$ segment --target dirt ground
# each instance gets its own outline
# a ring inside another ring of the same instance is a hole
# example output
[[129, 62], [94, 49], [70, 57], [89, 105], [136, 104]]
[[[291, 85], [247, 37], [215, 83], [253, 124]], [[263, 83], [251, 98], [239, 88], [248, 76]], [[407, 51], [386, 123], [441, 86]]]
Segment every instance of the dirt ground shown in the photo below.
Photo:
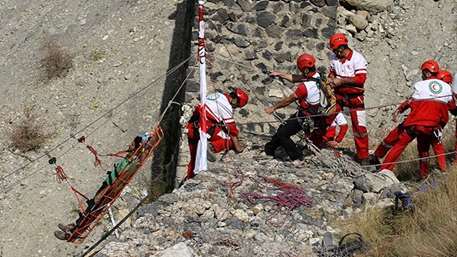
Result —
[[[47, 164], [49, 158], [45, 157], [20, 170], [23, 165], [40, 156], [108, 111], [122, 101], [160, 76], [148, 89], [103, 117], [76, 136], [87, 136], [87, 142], [96, 148], [99, 153], [109, 153], [124, 149], [136, 134], [151, 128], [157, 119], [165, 80], [163, 76], [167, 70], [170, 44], [174, 27], [174, 20], [168, 18], [176, 9], [176, 1], [139, 0], [89, 1], [78, 0], [34, 1], [30, 0], [18, 1], [6, 0], [0, 2], [0, 15], [2, 23], [0, 45], [0, 94], [2, 98], [0, 112], [0, 192], [0, 257], [33, 256], [70, 256], [84, 247], [65, 243], [54, 238], [53, 233], [57, 224], [73, 221], [76, 216], [76, 202], [64, 184], [57, 183], [54, 176], [53, 166]], [[114, 159], [104, 159], [104, 168], [93, 168], [93, 158], [83, 145], [71, 138], [48, 155], [57, 157], [57, 162], [63, 166], [67, 174], [80, 191], [92, 196]], [[44, 125], [45, 131], [52, 135], [43, 148], [35, 152], [20, 153], [11, 146], [10, 136], [14, 128], [20, 124], [23, 110], [33, 106], [33, 112], [39, 117], [38, 122]], [[67, 74], [60, 77], [48, 79], [46, 71], [47, 64], [42, 62], [48, 52], [46, 46], [51, 42], [72, 58], [72, 65]], [[147, 168], [135, 183], [147, 183]], [[94, 235], [86, 244], [98, 238]], [[115, 208], [115, 215], [122, 211]], [[139, 195], [143, 192], [132, 192]]]

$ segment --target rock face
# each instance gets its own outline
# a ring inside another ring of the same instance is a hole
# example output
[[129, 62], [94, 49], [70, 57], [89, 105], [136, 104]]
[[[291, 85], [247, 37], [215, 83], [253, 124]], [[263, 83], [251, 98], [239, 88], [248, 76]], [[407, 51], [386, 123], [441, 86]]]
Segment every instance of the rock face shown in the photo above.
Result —
[[377, 12], [383, 11], [389, 9], [393, 4], [393, 0], [344, 0], [345, 2], [354, 7], [358, 9], [365, 10], [376, 13]]

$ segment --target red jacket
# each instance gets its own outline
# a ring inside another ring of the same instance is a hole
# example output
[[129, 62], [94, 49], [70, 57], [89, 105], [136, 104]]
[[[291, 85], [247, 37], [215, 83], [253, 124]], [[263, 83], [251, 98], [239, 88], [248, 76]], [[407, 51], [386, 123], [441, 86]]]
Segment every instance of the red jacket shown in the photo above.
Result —
[[409, 101], [409, 105], [411, 109], [410, 113], [403, 123], [405, 127], [412, 126], [439, 127], [444, 127], [447, 123], [449, 119], [448, 109], [448, 105], [442, 101], [432, 100], [415, 100], [413, 99]]

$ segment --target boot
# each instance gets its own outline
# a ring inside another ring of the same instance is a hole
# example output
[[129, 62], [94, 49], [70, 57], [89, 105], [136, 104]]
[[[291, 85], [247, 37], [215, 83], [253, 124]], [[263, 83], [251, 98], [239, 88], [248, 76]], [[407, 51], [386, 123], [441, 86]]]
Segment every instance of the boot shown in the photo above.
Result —
[[59, 231], [55, 231], [54, 234], [56, 238], [60, 240], [64, 240], [66, 241], [70, 236], [70, 234], [69, 233], [58, 230]]
[[379, 159], [376, 155], [372, 154], [370, 154], [369, 157], [369, 163], [372, 165], [379, 165], [381, 164]]
[[67, 233], [72, 231], [77, 227], [73, 224], [70, 224], [66, 225], [59, 223], [58, 226], [58, 228], [64, 232], [68, 232]]

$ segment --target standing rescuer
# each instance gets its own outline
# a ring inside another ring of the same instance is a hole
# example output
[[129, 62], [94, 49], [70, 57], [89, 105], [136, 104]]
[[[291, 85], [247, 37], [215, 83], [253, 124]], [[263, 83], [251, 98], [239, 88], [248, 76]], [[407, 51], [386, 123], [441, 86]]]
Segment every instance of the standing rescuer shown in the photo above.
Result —
[[[403, 123], [403, 129], [401, 130], [397, 141], [387, 154], [381, 166], [381, 170], [393, 170], [396, 162], [407, 145], [417, 137], [417, 145], [420, 157], [425, 158], [420, 161], [419, 177], [424, 178], [428, 175], [428, 153], [430, 146], [439, 144], [442, 136], [442, 130], [447, 123], [449, 117], [448, 112], [449, 106], [452, 101], [452, 93], [450, 85], [440, 80], [436, 79], [439, 71], [439, 66], [437, 62], [433, 60], [426, 60], [421, 67], [423, 80], [413, 84], [414, 92], [410, 99], [401, 104], [411, 109], [410, 113]], [[442, 157], [438, 158], [438, 162], [444, 162], [445, 166], [444, 154]], [[439, 151], [439, 155], [443, 149], [435, 147], [435, 151]]]
[[333, 53], [330, 62], [330, 69], [328, 81], [334, 90], [337, 101], [336, 111], [342, 112], [344, 107], [349, 108], [352, 124], [352, 128], [357, 154], [358, 161], [363, 165], [369, 165], [368, 156], [369, 158], [368, 150], [369, 142], [367, 128], [366, 115], [364, 101], [364, 84], [367, 78], [367, 62], [363, 55], [356, 51], [348, 47], [348, 40], [343, 33], [338, 33], [331, 36], [329, 40], [329, 46]]
[[[286, 107], [297, 100], [299, 106], [297, 112], [282, 124], [281, 124], [269, 143], [265, 144], [265, 154], [274, 156], [275, 151], [280, 145], [284, 148], [291, 160], [303, 160], [303, 154], [298, 148], [294, 141], [290, 137], [305, 129], [304, 124], [305, 120], [310, 119], [306, 117], [313, 115], [317, 115], [321, 114], [321, 95], [318, 83], [319, 75], [316, 71], [316, 60], [313, 55], [304, 53], [297, 58], [297, 68], [301, 71], [302, 75], [301, 79], [302, 81], [291, 95], [285, 97], [270, 107], [265, 108], [266, 114], [271, 114], [278, 109]], [[314, 124], [314, 130], [310, 136], [314, 144], [321, 146], [323, 137], [325, 133], [325, 116], [315, 116], [311, 119]], [[272, 76], [280, 76], [292, 81], [294, 80], [291, 75], [275, 72]]]
[[241, 88], [231, 88], [230, 92], [226, 93], [217, 92], [209, 95], [207, 97], [205, 106], [197, 105], [192, 116], [187, 124], [187, 132], [190, 155], [190, 161], [188, 165], [187, 178], [191, 178], [195, 176], [194, 171], [197, 148], [198, 142], [200, 138], [199, 133], [199, 126], [198, 122], [200, 113], [199, 108], [206, 108], [207, 124], [207, 131], [209, 138], [209, 148], [212, 152], [217, 153], [224, 151], [233, 150], [237, 153], [243, 152], [243, 148], [240, 143], [238, 136], [239, 131], [233, 117], [233, 108], [242, 108], [247, 104], [249, 97], [247, 93]]
[[[404, 130], [403, 121], [389, 133], [378, 146], [374, 154], [376, 161], [379, 162], [379, 159], [384, 158], [387, 153], [399, 139], [400, 134]], [[452, 84], [452, 75], [448, 71], [440, 70], [437, 62], [430, 60], [423, 63], [421, 67], [422, 70], [429, 70], [433, 75], [428, 79], [437, 79], [442, 81], [448, 84]], [[444, 155], [444, 146], [438, 141], [434, 141], [432, 145], [435, 154], [437, 155], [439, 169], [444, 171], [446, 168], [446, 159]], [[409, 105], [410, 101], [407, 100], [401, 104], [393, 114], [393, 121], [396, 122], [399, 114], [404, 112], [411, 107]], [[457, 111], [455, 107], [454, 100], [447, 105], [452, 114], [457, 114]], [[425, 162], [423, 162], [421, 168], [423, 174], [427, 174], [428, 164]]]

